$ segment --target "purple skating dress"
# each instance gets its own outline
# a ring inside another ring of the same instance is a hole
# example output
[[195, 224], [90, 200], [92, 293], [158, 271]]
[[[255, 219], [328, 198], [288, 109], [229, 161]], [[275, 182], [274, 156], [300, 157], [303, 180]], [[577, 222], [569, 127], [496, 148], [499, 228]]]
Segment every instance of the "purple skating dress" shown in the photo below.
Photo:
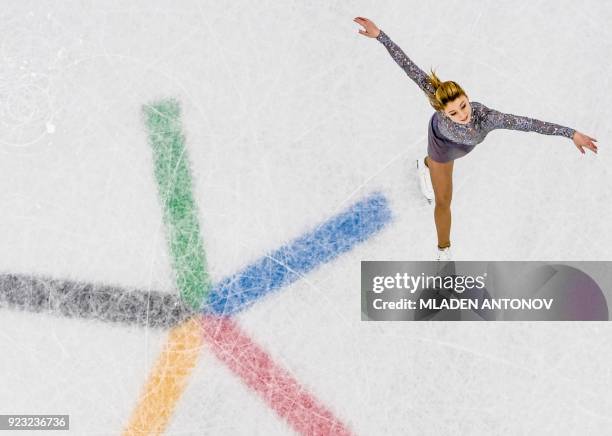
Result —
[[[478, 144], [483, 141], [488, 133], [495, 129], [506, 129], [535, 132], [542, 134], [563, 136], [572, 139], [575, 130], [564, 126], [535, 119], [501, 112], [491, 109], [480, 103], [471, 101], [471, 118], [469, 123], [463, 124], [454, 122], [441, 111], [436, 111], [432, 116], [429, 122], [428, 135], [428, 156], [436, 162], [448, 162], [466, 155]], [[379, 35], [376, 39], [384, 45], [394, 60], [419, 87], [429, 96], [435, 92], [426, 73], [422, 70], [381, 30]]]

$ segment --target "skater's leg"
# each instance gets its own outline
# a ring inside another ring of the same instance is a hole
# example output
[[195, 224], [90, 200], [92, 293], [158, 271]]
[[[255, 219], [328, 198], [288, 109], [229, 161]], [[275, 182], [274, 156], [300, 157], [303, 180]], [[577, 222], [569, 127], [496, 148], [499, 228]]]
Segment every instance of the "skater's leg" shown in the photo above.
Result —
[[438, 247], [442, 248], [450, 246], [451, 212], [450, 206], [452, 198], [452, 174], [454, 161], [443, 163], [439, 163], [427, 157], [426, 162], [429, 168], [431, 179], [435, 197], [435, 202], [434, 217], [437, 231], [438, 241]]

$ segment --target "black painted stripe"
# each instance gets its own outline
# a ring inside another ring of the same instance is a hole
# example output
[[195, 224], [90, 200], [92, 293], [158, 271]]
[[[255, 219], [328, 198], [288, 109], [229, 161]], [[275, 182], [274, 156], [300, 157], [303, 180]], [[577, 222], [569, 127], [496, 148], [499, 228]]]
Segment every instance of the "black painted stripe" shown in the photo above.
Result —
[[56, 279], [29, 275], [9, 274], [0, 274], [0, 307], [15, 308], [31, 312], [45, 312], [61, 316], [135, 325], [157, 328], [168, 328], [177, 324], [197, 313], [181, 300], [180, 296], [157, 291], [146, 291], [135, 289], [128, 289], [105, 285]]

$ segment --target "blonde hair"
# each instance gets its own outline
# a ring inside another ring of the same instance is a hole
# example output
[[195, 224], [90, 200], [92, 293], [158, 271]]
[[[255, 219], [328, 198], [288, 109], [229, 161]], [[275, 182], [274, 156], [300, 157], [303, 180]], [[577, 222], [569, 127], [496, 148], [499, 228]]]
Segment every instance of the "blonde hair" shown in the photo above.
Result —
[[428, 77], [429, 81], [435, 90], [434, 94], [427, 94], [431, 105], [436, 110], [443, 110], [448, 102], [452, 101], [461, 96], [466, 96], [466, 94], [459, 84], [453, 81], [445, 81], [443, 82], [438, 78], [433, 69], [431, 69], [431, 73]]

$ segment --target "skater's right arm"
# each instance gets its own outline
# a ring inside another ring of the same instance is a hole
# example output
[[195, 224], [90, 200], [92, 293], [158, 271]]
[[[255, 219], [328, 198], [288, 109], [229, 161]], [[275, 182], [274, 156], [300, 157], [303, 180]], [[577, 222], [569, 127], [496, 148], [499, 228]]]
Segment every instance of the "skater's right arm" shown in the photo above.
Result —
[[391, 39], [370, 20], [364, 17], [357, 17], [353, 20], [362, 26], [364, 30], [359, 30], [359, 33], [370, 38], [375, 38], [385, 46], [395, 61], [418, 86], [425, 92], [428, 97], [435, 93], [435, 90], [431, 84], [426, 73], [417, 66]]
[[403, 51], [399, 46], [392, 41], [386, 33], [381, 30], [376, 39], [384, 45], [394, 60], [419, 87], [427, 94], [432, 94], [436, 91], [431, 84], [426, 73], [417, 66]]

